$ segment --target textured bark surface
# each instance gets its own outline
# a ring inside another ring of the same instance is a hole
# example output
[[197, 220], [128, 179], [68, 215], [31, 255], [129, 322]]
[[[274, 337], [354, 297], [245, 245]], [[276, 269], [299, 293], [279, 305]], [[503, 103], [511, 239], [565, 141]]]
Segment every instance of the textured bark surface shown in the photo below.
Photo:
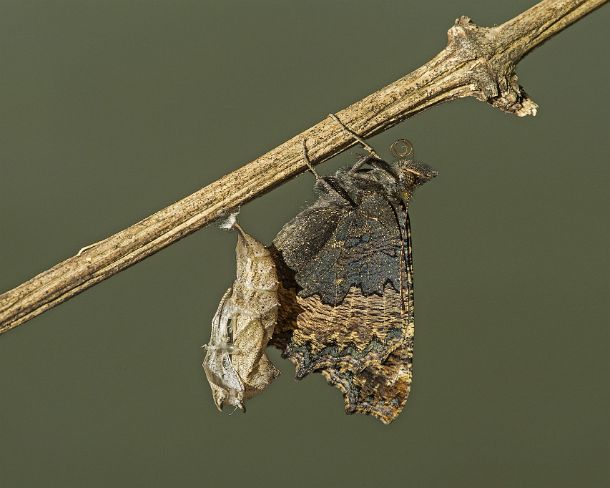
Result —
[[[0, 333], [6, 332], [107, 278], [136, 263], [259, 196], [306, 169], [301, 150], [301, 140], [307, 139], [309, 157], [315, 164], [327, 160], [355, 143], [330, 117], [326, 119], [239, 169], [126, 229], [97, 243], [10, 291], [0, 295]], [[506, 23], [492, 28], [479, 27], [463, 16], [448, 31], [448, 46], [425, 65], [341, 111], [337, 115], [349, 127], [364, 137], [374, 135], [423, 110], [439, 103], [463, 97], [472, 96], [502, 110], [520, 116], [535, 115], [537, 107], [518, 83], [514, 68], [522, 57], [549, 38], [583, 16], [604, 4], [608, 0], [544, 0]]]

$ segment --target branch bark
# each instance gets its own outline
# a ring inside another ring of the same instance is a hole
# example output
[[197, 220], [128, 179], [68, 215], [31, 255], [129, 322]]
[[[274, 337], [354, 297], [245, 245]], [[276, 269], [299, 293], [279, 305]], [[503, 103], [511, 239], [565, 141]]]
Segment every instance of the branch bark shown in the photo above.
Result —
[[[0, 333], [4, 333], [147, 257], [279, 185], [307, 168], [302, 158], [302, 139], [306, 139], [310, 159], [317, 165], [355, 144], [332, 118], [327, 118], [246, 165], [128, 228], [86, 248], [74, 256], [0, 296]], [[447, 47], [423, 66], [337, 113], [340, 120], [363, 137], [372, 136], [434, 105], [459, 98], [471, 96], [517, 116], [536, 115], [537, 107], [518, 83], [515, 66], [530, 51], [572, 23], [604, 4], [608, 0], [544, 0], [501, 26], [489, 28], [476, 26], [468, 17], [460, 17], [449, 30]]]

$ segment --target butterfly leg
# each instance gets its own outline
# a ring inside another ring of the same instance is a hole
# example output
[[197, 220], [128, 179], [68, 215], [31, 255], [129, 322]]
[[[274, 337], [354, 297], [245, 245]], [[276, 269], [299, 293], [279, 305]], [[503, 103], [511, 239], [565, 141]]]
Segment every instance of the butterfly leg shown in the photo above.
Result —
[[349, 173], [357, 173], [359, 169], [367, 163], [374, 164], [379, 162], [378, 158], [375, 157], [371, 155], [365, 155], [359, 160], [355, 163], [349, 169]]
[[326, 177], [320, 176], [315, 169], [312, 164], [309, 158], [306, 143], [306, 139], [303, 139], [302, 143], [303, 153], [303, 158], [310, 171], [312, 172], [316, 179], [316, 187], [323, 189], [324, 192], [328, 194], [333, 194], [339, 197], [339, 199], [345, 201], [353, 206], [355, 205], [354, 201], [350, 198], [347, 192], [330, 184]]
[[302, 139], [302, 144], [303, 158], [305, 162], [309, 169], [315, 177], [317, 181], [321, 180], [321, 177], [317, 172], [311, 162], [308, 156], [307, 146], [306, 143], [306, 139]]
[[328, 115], [335, 120], [339, 125], [355, 139], [360, 143], [363, 147], [373, 158], [381, 160], [381, 159], [374, 149], [369, 145], [359, 136], [354, 132], [342, 123], [336, 115], [332, 113]]
[[[306, 144], [306, 139], [302, 139], [302, 144], [303, 158], [308, 168], [316, 178], [316, 181], [324, 181], [324, 178], [319, 175], [312, 164], [308, 156], [308, 152]], [[372, 156], [366, 156], [359, 160], [350, 168], [350, 172], [356, 171], [362, 166], [368, 162], [372, 159], [376, 159]]]

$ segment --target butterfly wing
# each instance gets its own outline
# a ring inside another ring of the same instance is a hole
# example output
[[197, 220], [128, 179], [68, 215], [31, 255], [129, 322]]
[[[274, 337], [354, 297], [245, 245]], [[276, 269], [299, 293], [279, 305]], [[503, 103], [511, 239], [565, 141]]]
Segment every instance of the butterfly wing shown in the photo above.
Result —
[[[280, 232], [274, 242], [283, 265], [280, 269], [283, 286], [279, 334], [284, 352], [296, 365], [296, 376], [300, 378], [315, 370], [334, 367], [359, 372], [371, 365], [384, 361], [392, 351], [404, 344], [408, 323], [404, 289], [406, 282], [404, 247], [407, 239], [406, 211], [397, 210], [379, 193], [370, 193], [363, 196], [359, 205], [330, 209], [325, 205], [314, 205], [299, 215]], [[318, 229], [323, 229], [324, 242], [311, 236]], [[318, 226], [311, 222], [324, 222], [325, 226]]]
[[336, 365], [323, 369], [322, 373], [329, 383], [339, 388], [344, 394], [346, 413], [353, 413], [358, 412], [372, 415], [380, 419], [383, 423], [388, 424], [398, 416], [406, 404], [411, 389], [414, 340], [414, 300], [413, 277], [413, 263], [409, 220], [407, 215], [406, 228], [405, 261], [403, 285], [403, 291], [406, 306], [404, 316], [407, 322], [403, 343], [397, 348], [383, 361], [372, 361], [363, 371], [356, 372], [345, 367]]

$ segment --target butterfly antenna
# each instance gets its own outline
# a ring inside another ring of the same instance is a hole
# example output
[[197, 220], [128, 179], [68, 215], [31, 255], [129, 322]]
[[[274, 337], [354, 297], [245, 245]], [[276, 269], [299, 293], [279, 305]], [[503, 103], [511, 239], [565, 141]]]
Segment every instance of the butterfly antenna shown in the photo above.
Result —
[[359, 136], [354, 132], [342, 123], [336, 115], [332, 113], [328, 115], [335, 120], [339, 125], [362, 145], [364, 149], [377, 159], [381, 159], [374, 149], [369, 145]]

